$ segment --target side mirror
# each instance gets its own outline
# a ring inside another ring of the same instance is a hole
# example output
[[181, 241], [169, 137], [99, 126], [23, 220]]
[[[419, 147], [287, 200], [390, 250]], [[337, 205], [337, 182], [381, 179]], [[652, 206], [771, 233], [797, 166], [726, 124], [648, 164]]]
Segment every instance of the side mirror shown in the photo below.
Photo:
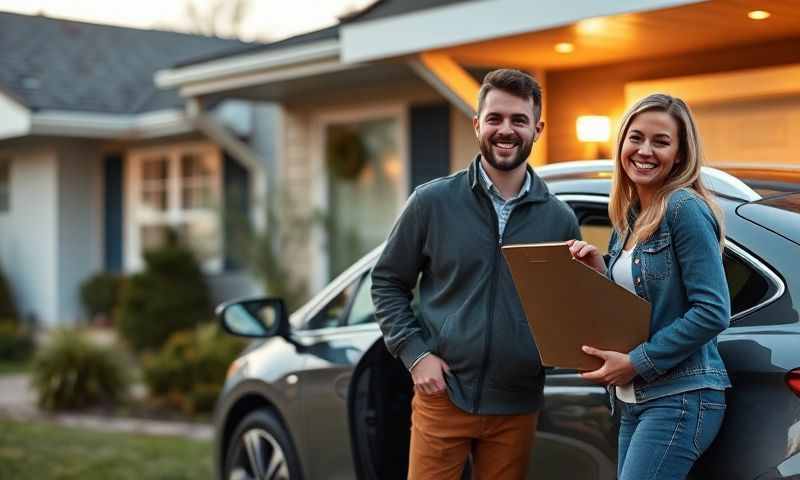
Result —
[[284, 303], [281, 299], [273, 298], [259, 298], [255, 299], [248, 299], [223, 303], [217, 307], [216, 314], [224, 330], [233, 335], [246, 337], [263, 338], [278, 336], [288, 337], [290, 329], [289, 322]]

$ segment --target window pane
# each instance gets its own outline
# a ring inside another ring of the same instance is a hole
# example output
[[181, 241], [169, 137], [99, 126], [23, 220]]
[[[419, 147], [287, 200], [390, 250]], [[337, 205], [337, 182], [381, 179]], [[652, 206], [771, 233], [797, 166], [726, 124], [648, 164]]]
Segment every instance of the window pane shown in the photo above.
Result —
[[167, 159], [163, 157], [150, 157], [142, 161], [141, 168], [141, 176], [142, 180], [141, 189], [141, 201], [144, 208], [161, 212], [167, 210], [167, 193], [168, 163]]
[[731, 314], [735, 315], [752, 307], [757, 305], [766, 299], [769, 289], [769, 283], [754, 269], [748, 264], [730, 252], [726, 250], [723, 257], [723, 262], [730, 293], [731, 303]]
[[371, 275], [367, 274], [360, 286], [357, 294], [353, 302], [348, 318], [347, 325], [360, 325], [375, 322], [375, 308], [372, 301], [371, 292], [371, 288], [372, 284]]
[[403, 175], [403, 165], [397, 140], [399, 136], [399, 123], [394, 117], [347, 124], [329, 125], [326, 130], [326, 168], [328, 175], [328, 205], [330, 218], [328, 234], [330, 259], [329, 274], [333, 278], [370, 250], [384, 241], [401, 207], [405, 190]]
[[212, 159], [206, 156], [194, 153], [188, 153], [181, 155], [181, 167], [182, 177], [186, 180], [196, 178], [210, 178], [214, 175], [213, 163]]
[[209, 208], [213, 207], [212, 189], [211, 189], [214, 176], [213, 160], [209, 157], [194, 153], [181, 154], [181, 200], [182, 209], [187, 210]]
[[167, 208], [167, 192], [165, 188], [161, 187], [142, 187], [142, 203], [143, 207], [158, 211], [165, 211]]
[[305, 328], [312, 329], [329, 328], [338, 326], [344, 315], [352, 297], [359, 283], [360, 279], [353, 282], [345, 288], [327, 305], [309, 321]]
[[184, 185], [182, 189], [182, 209], [187, 210], [205, 208], [212, 208], [213, 206], [211, 190], [209, 186], [188, 186]]
[[142, 180], [146, 182], [153, 181], [158, 181], [165, 182], [168, 175], [168, 166], [167, 159], [163, 157], [154, 157], [143, 160], [142, 165]]

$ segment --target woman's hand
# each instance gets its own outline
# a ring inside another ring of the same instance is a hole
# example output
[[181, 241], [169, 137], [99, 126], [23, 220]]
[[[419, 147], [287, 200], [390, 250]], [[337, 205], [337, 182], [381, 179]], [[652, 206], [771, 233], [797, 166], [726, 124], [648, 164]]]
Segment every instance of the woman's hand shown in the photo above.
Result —
[[577, 260], [602, 274], [606, 274], [606, 267], [602, 257], [596, 247], [584, 241], [578, 240], [568, 240], [567, 244], [573, 257]]
[[598, 357], [604, 361], [603, 365], [599, 369], [589, 372], [581, 373], [582, 378], [597, 383], [607, 385], [626, 385], [630, 383], [637, 374], [630, 360], [629, 355], [618, 352], [601, 350], [587, 346], [583, 346], [582, 349], [584, 353]]

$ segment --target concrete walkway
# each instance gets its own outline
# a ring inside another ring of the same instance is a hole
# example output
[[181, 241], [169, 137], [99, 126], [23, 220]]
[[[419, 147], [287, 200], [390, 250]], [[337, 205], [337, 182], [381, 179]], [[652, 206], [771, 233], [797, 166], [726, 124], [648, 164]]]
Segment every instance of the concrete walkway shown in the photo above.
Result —
[[95, 430], [169, 436], [180, 436], [202, 440], [210, 440], [213, 435], [213, 429], [211, 425], [199, 423], [180, 422], [133, 418], [124, 418], [108, 416], [76, 414], [52, 414], [39, 410], [36, 405], [36, 395], [31, 386], [29, 375], [24, 374], [14, 374], [10, 375], [0, 375], [0, 419], [7, 419], [17, 421], [29, 421], [33, 420], [50, 422], [60, 425]]

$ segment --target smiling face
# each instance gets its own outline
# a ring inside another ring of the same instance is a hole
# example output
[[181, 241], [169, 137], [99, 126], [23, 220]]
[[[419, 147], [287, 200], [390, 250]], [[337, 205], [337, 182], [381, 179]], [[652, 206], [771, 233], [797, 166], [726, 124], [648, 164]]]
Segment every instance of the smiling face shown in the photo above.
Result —
[[679, 152], [680, 141], [677, 121], [669, 114], [662, 111], [646, 111], [639, 114], [632, 120], [624, 138], [620, 153], [620, 162], [622, 169], [634, 185], [641, 201], [645, 204], [665, 182], [676, 165], [680, 163]]
[[543, 127], [543, 122], [536, 123], [534, 119], [534, 107], [532, 98], [524, 99], [498, 89], [492, 89], [486, 96], [479, 117], [473, 117], [473, 124], [477, 136], [482, 157], [490, 167], [502, 171], [511, 171], [521, 167], [530, 155], [534, 142], [540, 134]]

